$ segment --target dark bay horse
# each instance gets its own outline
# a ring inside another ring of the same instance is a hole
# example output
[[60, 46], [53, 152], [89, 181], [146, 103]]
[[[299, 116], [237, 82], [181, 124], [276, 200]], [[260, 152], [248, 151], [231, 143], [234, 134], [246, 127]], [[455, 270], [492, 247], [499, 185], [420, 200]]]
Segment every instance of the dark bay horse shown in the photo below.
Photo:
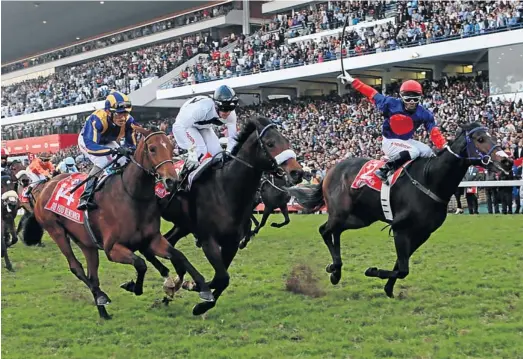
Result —
[[337, 284], [341, 277], [342, 261], [340, 251], [340, 235], [345, 230], [363, 228], [377, 221], [389, 222], [394, 235], [397, 259], [392, 271], [373, 267], [367, 269], [364, 275], [388, 280], [384, 288], [386, 296], [393, 297], [393, 290], [396, 280], [405, 278], [409, 273], [409, 258], [443, 223], [447, 214], [447, 205], [470, 165], [479, 165], [497, 172], [507, 172], [511, 167], [511, 162], [489, 134], [488, 129], [473, 123], [461, 128], [453, 142], [433, 158], [419, 158], [410, 164], [391, 189], [390, 201], [394, 218], [391, 222], [386, 220], [382, 211], [380, 193], [367, 187], [352, 190], [351, 185], [362, 166], [370, 159], [354, 158], [344, 160], [331, 169], [321, 184], [307, 187], [293, 187], [288, 189], [301, 205], [308, 209], [315, 210], [326, 204], [328, 208], [328, 221], [319, 227], [319, 231], [332, 256], [332, 263], [327, 266], [326, 270], [330, 275], [331, 284]]
[[[275, 125], [268, 119], [260, 117], [248, 120], [237, 137], [237, 144], [230, 155], [230, 160], [221, 166], [216, 165], [207, 169], [193, 185], [189, 193], [180, 194], [170, 199], [166, 198], [159, 202], [163, 208], [162, 215], [164, 219], [173, 222], [176, 226], [165, 236], [173, 246], [182, 238], [192, 232], [201, 244], [205, 254], [215, 271], [215, 276], [208, 285], [212, 288], [215, 301], [199, 303], [193, 309], [193, 315], [201, 315], [215, 306], [218, 299], [229, 284], [229, 277], [228, 269], [238, 250], [239, 243], [250, 229], [250, 218], [255, 195], [263, 172], [276, 172], [281, 166], [294, 183], [300, 183], [303, 173], [302, 168], [298, 163], [287, 139], [280, 134]], [[164, 277], [169, 271], [154, 257], [148, 258]], [[201, 290], [199, 284], [185, 282], [183, 287], [190, 290]]]
[[284, 222], [280, 223], [271, 222], [271, 227], [276, 228], [280, 228], [290, 223], [290, 220], [287, 205], [291, 197], [285, 188], [288, 184], [285, 174], [281, 175], [276, 173], [270, 173], [263, 176], [261, 182], [259, 189], [260, 197], [254, 202], [253, 211], [260, 203], [264, 203], [264, 208], [261, 221], [259, 223], [254, 215], [251, 216], [251, 220], [255, 227], [252, 231], [249, 232], [239, 245], [239, 249], [244, 249], [252, 238], [257, 235], [260, 229], [265, 226], [268, 218], [273, 212], [274, 210], [279, 208], [284, 218]]
[[[137, 295], [142, 295], [144, 278], [147, 267], [145, 261], [133, 253], [137, 250], [153, 254], [163, 258], [170, 259], [179, 276], [183, 276], [187, 270], [202, 289], [200, 296], [205, 300], [212, 300], [212, 295], [202, 276], [198, 274], [182, 253], [172, 247], [160, 233], [160, 213], [154, 191], [155, 181], [162, 181], [166, 188], [172, 189], [178, 180], [172, 159], [173, 145], [163, 132], [153, 132], [142, 129], [137, 129], [144, 137], [139, 143], [134, 154], [120, 175], [116, 174], [108, 178], [102, 188], [94, 194], [98, 208], [89, 212], [88, 220], [96, 239], [92, 239], [85, 226], [43, 208], [46, 204], [60, 180], [71, 175], [67, 174], [58, 176], [46, 183], [37, 198], [33, 214], [28, 220], [24, 229], [24, 241], [28, 244], [38, 243], [42, 236], [43, 228], [49, 233], [67, 259], [72, 273], [80, 280], [85, 283], [92, 292], [100, 317], [106, 319], [111, 318], [104, 307], [110, 302], [109, 297], [101, 290], [98, 275], [99, 257], [98, 250], [101, 246], [109, 260], [118, 263], [133, 265], [137, 273], [136, 283], [132, 282], [132, 291]], [[72, 239], [80, 247], [87, 261], [88, 271], [86, 275], [82, 266], [73, 253], [70, 241]]]

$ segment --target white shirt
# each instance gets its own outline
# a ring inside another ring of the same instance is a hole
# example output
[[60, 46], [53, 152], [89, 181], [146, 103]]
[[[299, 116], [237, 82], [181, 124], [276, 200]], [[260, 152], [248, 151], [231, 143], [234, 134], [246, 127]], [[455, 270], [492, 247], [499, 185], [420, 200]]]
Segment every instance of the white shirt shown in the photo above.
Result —
[[214, 100], [206, 96], [196, 96], [183, 104], [176, 118], [175, 123], [186, 128], [194, 127], [197, 129], [205, 129], [210, 128], [214, 125], [220, 126], [224, 124], [227, 128], [229, 144], [237, 142], [233, 139], [237, 136], [237, 116], [235, 111], [231, 111], [230, 115], [225, 120], [219, 117]]

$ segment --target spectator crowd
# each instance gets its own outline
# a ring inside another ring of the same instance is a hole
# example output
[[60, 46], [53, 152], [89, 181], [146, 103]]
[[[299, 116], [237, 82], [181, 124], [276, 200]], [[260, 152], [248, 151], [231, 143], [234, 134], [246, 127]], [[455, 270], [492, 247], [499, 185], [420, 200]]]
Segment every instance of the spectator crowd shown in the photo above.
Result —
[[[272, 21], [250, 37], [242, 36], [232, 52], [223, 52], [217, 51], [201, 56], [197, 64], [187, 68], [176, 78], [162, 86], [166, 88], [174, 87], [226, 78], [324, 62], [339, 59], [341, 53], [345, 57], [393, 50], [436, 42], [475, 36], [523, 26], [523, 1], [492, 1], [488, 2], [454, 1], [403, 1], [393, 2], [396, 17], [389, 17], [390, 21], [374, 26], [370, 21], [384, 18], [387, 5], [383, 2], [349, 1], [332, 1], [327, 4], [317, 4], [315, 9], [307, 9], [296, 12], [292, 15], [277, 15]], [[340, 34], [320, 37], [316, 40], [287, 41], [296, 37], [342, 27], [347, 16], [353, 25], [363, 22], [370, 22], [368, 26], [362, 26], [346, 32], [342, 42]]]
[[[8, 117], [104, 99], [110, 89], [115, 89], [128, 93], [140, 88], [148, 79], [162, 76], [176, 68], [194, 56], [199, 55], [198, 62], [182, 70], [178, 76], [162, 86], [167, 88], [262, 72], [335, 60], [341, 56], [357, 56], [475, 35], [522, 26], [523, 1], [497, 1], [484, 2], [456, 1], [398, 1], [392, 2], [342, 1], [314, 4], [290, 14], [277, 15], [252, 36], [230, 34], [220, 41], [213, 40], [208, 34], [201, 33], [129, 51], [74, 65], [57, 68], [54, 74], [2, 87], [2, 116]], [[128, 32], [143, 36], [156, 31], [162, 31], [178, 25], [177, 21], [189, 23], [226, 13], [236, 5], [228, 4], [179, 18], [170, 19]], [[350, 24], [370, 24], [346, 32], [342, 43], [339, 34], [321, 37], [317, 40], [288, 41], [295, 37], [341, 27], [347, 17]], [[98, 42], [106, 45], [130, 39], [125, 32]], [[371, 21], [387, 17], [391, 20], [373, 27]], [[231, 51], [219, 49], [237, 40], [237, 44]]]
[[133, 40], [158, 33], [212, 18], [225, 15], [236, 6], [238, 8], [237, 4], [229, 3], [201, 10], [191, 13], [170, 18], [126, 31], [113, 34], [100, 38], [44, 54], [36, 56], [31, 59], [18, 62], [4, 66], [0, 69], [2, 74], [58, 60], [67, 57], [114, 45], [120, 43]]

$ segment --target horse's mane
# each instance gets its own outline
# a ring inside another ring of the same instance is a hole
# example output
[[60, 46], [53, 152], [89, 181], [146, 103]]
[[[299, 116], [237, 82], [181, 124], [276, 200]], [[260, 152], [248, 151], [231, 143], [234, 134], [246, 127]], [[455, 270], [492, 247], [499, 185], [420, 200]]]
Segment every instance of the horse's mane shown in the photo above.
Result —
[[242, 146], [247, 140], [252, 133], [257, 129], [258, 125], [267, 126], [272, 122], [268, 118], [259, 116], [257, 117], [253, 117], [247, 120], [245, 124], [235, 139], [237, 143], [230, 153], [233, 155], [237, 155]]

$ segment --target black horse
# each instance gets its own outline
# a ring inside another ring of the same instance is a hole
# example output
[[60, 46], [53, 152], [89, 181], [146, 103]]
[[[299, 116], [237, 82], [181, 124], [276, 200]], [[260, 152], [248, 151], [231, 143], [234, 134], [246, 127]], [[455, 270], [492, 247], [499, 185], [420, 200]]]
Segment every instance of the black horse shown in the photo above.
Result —
[[280, 223], [271, 222], [271, 227], [276, 228], [280, 228], [290, 223], [290, 220], [287, 205], [291, 197], [285, 188], [288, 184], [285, 174], [271, 173], [263, 175], [259, 189], [259, 195], [256, 199], [253, 206], [253, 210], [261, 203], [265, 204], [261, 222], [259, 222], [254, 215], [251, 215], [251, 221], [255, 226], [254, 230], [250, 231], [244, 239], [240, 242], [239, 247], [240, 249], [244, 249], [252, 238], [257, 235], [260, 229], [265, 226], [267, 220], [274, 210], [279, 208], [284, 218], [284, 222]]
[[319, 231], [330, 252], [333, 262], [327, 266], [326, 270], [330, 275], [331, 284], [337, 284], [341, 277], [342, 261], [340, 251], [340, 236], [344, 230], [363, 228], [377, 221], [389, 222], [394, 235], [397, 258], [393, 270], [385, 270], [374, 267], [366, 269], [365, 276], [388, 279], [384, 288], [386, 295], [393, 298], [393, 290], [396, 280], [405, 278], [409, 273], [409, 258], [429, 237], [432, 233], [442, 225], [447, 215], [447, 205], [470, 165], [479, 165], [498, 172], [508, 172], [512, 166], [511, 162], [484, 127], [474, 123], [460, 129], [454, 141], [434, 157], [428, 158], [419, 158], [406, 167], [403, 174], [391, 188], [390, 201], [394, 218], [391, 222], [386, 220], [381, 207], [380, 193], [367, 187], [352, 190], [351, 185], [357, 174], [368, 159], [362, 158], [353, 158], [344, 160], [331, 169], [321, 184], [307, 188], [293, 187], [288, 190], [303, 207], [314, 210], [326, 204], [328, 208], [328, 221], [319, 227]]
[[[216, 301], [199, 303], [193, 309], [193, 315], [202, 314], [215, 306], [217, 300], [229, 284], [228, 268], [237, 252], [240, 240], [247, 234], [255, 195], [263, 172], [276, 172], [281, 167], [294, 183], [300, 183], [303, 173], [290, 147], [289, 141], [278, 132], [275, 125], [268, 119], [260, 117], [248, 120], [237, 137], [237, 143], [227, 162], [213, 165], [205, 170], [192, 186], [190, 193], [182, 193], [160, 201], [163, 218], [174, 223], [175, 227], [170, 231], [165, 236], [173, 246], [182, 238], [192, 232], [201, 244], [205, 254], [215, 271], [215, 275], [209, 285], [214, 290], [213, 294]], [[144, 253], [145, 257], [158, 269], [163, 277], [168, 276], [168, 269], [149, 253]], [[186, 282], [184, 288], [190, 290], [199, 290], [195, 284]], [[178, 278], [176, 282], [178, 283], [184, 278]]]

